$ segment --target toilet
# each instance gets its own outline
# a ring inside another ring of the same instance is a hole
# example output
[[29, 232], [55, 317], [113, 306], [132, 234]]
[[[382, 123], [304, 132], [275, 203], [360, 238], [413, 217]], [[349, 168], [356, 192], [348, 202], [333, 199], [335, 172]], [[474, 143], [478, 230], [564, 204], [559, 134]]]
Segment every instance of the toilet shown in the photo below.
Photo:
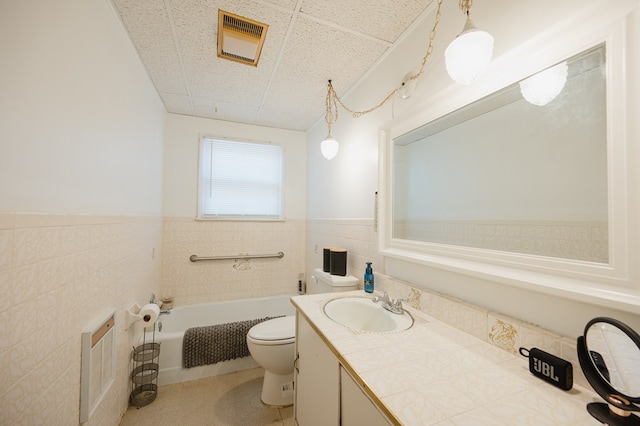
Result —
[[[295, 315], [271, 319], [257, 324], [250, 329], [246, 338], [249, 351], [256, 363], [265, 369], [261, 398], [264, 404], [275, 407], [283, 407], [292, 405], [294, 394], [293, 377], [295, 353]], [[308, 293], [313, 294], [357, 290], [359, 280], [352, 276], [340, 276], [332, 275], [319, 269], [315, 269], [314, 274], [307, 287]]]

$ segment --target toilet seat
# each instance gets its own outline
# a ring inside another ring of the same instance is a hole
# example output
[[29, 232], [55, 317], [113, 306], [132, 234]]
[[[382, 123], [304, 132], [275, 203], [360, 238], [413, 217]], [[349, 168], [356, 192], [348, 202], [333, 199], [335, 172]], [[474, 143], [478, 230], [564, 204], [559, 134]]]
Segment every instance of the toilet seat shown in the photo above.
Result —
[[265, 321], [255, 325], [249, 331], [247, 335], [247, 340], [259, 345], [282, 345], [291, 343], [295, 343], [295, 316], [286, 316]]

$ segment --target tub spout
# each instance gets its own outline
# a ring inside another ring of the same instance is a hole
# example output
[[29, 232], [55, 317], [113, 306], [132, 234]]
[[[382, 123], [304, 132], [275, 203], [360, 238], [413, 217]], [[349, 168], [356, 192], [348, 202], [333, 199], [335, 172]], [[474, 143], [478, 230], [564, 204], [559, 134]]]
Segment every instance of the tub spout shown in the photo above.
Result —
[[160, 310], [159, 315], [167, 315], [171, 314], [171, 310]]

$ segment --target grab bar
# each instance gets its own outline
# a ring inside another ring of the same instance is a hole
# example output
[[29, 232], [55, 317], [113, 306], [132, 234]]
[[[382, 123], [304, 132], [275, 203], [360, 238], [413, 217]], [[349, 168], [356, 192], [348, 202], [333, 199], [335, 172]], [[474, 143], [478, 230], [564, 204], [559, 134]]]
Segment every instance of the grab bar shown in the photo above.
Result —
[[238, 260], [250, 259], [267, 258], [278, 258], [280, 259], [284, 257], [284, 252], [279, 252], [276, 254], [270, 254], [248, 255], [241, 255], [223, 256], [203, 257], [199, 257], [194, 254], [189, 257], [189, 261], [193, 262], [211, 260], [233, 260], [231, 259]]

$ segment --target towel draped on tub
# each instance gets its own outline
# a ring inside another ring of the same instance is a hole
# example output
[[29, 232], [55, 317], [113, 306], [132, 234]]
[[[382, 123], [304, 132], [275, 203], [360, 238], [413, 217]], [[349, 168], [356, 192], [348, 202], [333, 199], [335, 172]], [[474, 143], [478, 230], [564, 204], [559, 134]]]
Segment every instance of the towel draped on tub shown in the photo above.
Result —
[[259, 323], [277, 317], [265, 317], [265, 318], [233, 322], [208, 326], [190, 328], [185, 331], [183, 342], [183, 367], [188, 368], [220, 362], [248, 356], [250, 355], [246, 340], [246, 336], [251, 327]]

